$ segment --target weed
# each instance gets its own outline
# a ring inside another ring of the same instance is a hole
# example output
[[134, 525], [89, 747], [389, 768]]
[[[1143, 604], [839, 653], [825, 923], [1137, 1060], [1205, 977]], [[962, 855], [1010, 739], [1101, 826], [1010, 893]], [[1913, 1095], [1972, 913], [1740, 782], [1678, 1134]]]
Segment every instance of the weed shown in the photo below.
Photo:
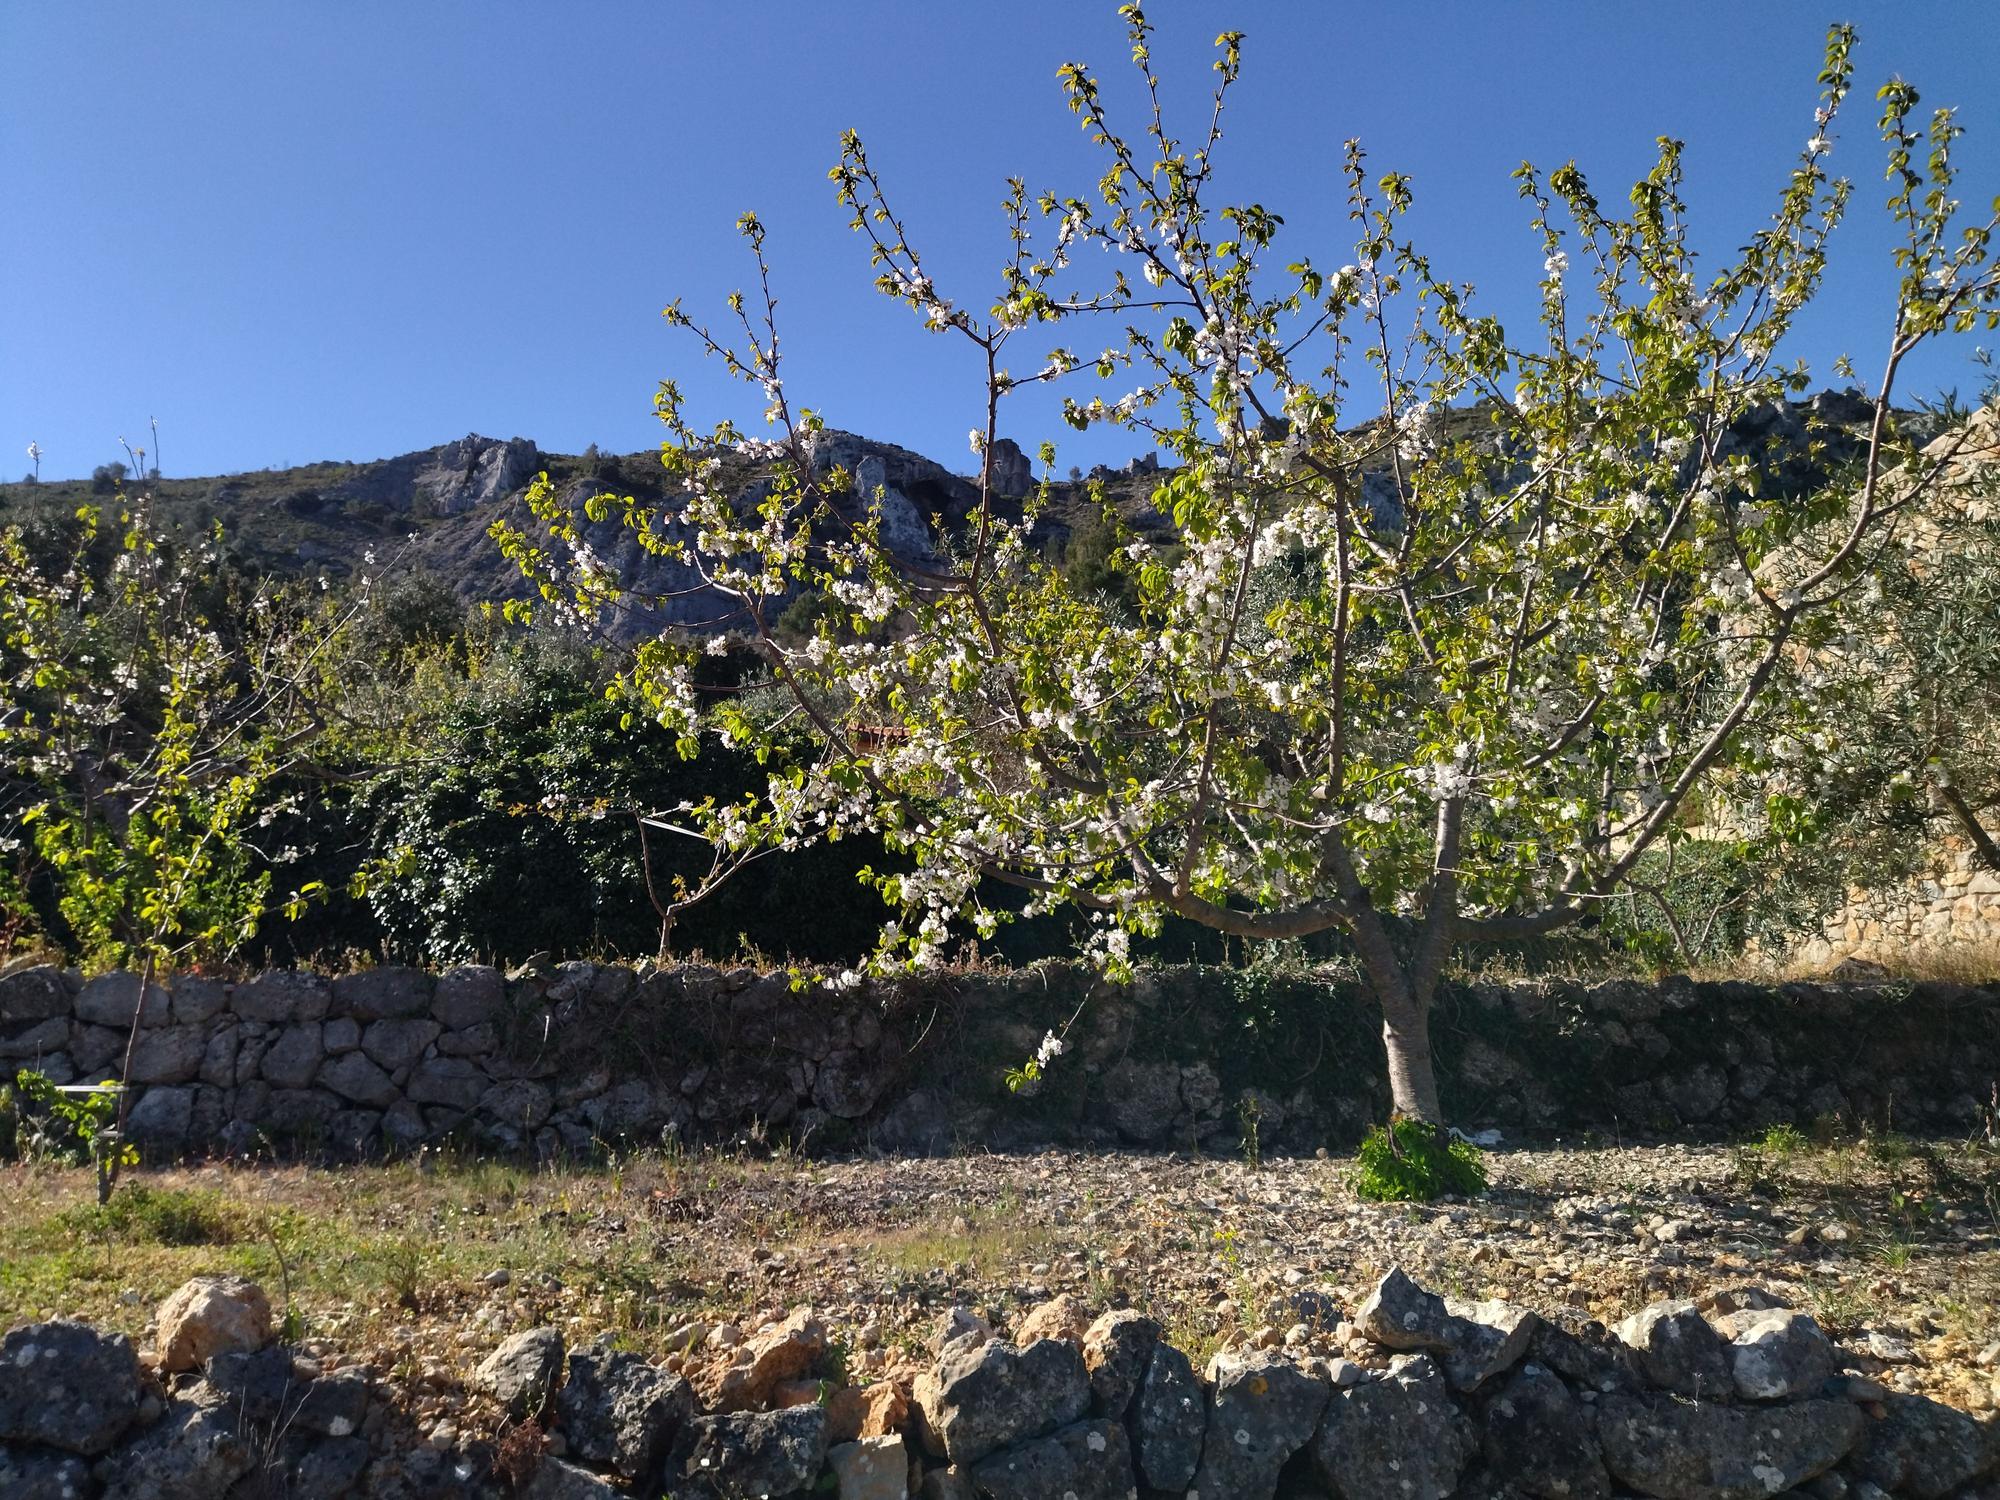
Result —
[[1390, 1127], [1374, 1127], [1359, 1147], [1353, 1188], [1362, 1200], [1380, 1202], [1426, 1202], [1447, 1194], [1471, 1196], [1484, 1192], [1488, 1179], [1481, 1152], [1466, 1141], [1449, 1139], [1433, 1126], [1412, 1118], [1399, 1118]]

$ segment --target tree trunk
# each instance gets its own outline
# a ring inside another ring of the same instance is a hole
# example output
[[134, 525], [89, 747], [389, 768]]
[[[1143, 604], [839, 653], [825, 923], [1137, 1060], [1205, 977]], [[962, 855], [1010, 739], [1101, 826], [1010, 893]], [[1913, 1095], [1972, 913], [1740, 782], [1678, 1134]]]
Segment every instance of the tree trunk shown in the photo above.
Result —
[[1428, 1003], [1416, 999], [1405, 982], [1393, 998], [1377, 986], [1384, 1017], [1383, 1036], [1394, 1110], [1397, 1115], [1410, 1116], [1441, 1127], [1445, 1122], [1437, 1094], [1430, 1039]]

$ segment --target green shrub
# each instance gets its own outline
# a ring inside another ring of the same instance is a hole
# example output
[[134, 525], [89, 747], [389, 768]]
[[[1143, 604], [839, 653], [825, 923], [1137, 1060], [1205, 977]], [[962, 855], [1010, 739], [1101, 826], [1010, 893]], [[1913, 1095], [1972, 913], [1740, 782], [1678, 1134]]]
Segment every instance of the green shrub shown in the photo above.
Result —
[[1468, 1142], [1448, 1138], [1436, 1128], [1418, 1120], [1406, 1118], [1371, 1130], [1358, 1149], [1354, 1184], [1357, 1194], [1366, 1201], [1429, 1201], [1447, 1194], [1471, 1196], [1484, 1191], [1488, 1180], [1481, 1152]]

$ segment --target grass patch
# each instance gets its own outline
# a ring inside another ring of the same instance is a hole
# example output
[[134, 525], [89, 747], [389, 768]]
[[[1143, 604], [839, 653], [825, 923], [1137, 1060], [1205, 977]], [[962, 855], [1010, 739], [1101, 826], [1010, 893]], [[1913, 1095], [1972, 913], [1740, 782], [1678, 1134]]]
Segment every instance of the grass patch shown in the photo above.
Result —
[[1437, 1129], [1415, 1119], [1400, 1119], [1389, 1127], [1374, 1127], [1358, 1149], [1354, 1180], [1355, 1191], [1363, 1200], [1378, 1202], [1427, 1202], [1448, 1194], [1470, 1197], [1485, 1191], [1488, 1179], [1483, 1159], [1477, 1148], [1462, 1140], [1445, 1140]]
[[127, 1244], [177, 1247], [231, 1245], [243, 1236], [242, 1214], [216, 1190], [153, 1187], [141, 1182], [130, 1182], [103, 1205], [92, 1204], [59, 1213], [55, 1226], [68, 1233], [94, 1240], [113, 1240]]

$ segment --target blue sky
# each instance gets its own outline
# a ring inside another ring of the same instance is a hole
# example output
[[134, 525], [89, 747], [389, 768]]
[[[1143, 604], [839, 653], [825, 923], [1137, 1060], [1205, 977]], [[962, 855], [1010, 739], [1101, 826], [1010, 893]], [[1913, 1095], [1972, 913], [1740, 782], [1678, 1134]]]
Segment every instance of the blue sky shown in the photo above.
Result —
[[[1003, 246], [998, 203], [1008, 172], [1065, 191], [1086, 191], [1100, 168], [1056, 90], [1056, 66], [1081, 58], [1129, 105], [1126, 53], [1112, 5], [1068, 0], [859, 0], [838, 4], [483, 0], [300, 0], [280, 5], [0, 0], [0, 158], [9, 201], [0, 229], [0, 474], [24, 472], [31, 438], [50, 477], [84, 474], [159, 417], [165, 471], [186, 474], [394, 454], [466, 434], [527, 435], [552, 452], [654, 445], [653, 387], [670, 374], [689, 388], [698, 417], [757, 415], [658, 315], [673, 296], [701, 314], [747, 277], [733, 221], [754, 208], [769, 225], [793, 392], [833, 422], [970, 467], [964, 436], [980, 415], [979, 373], [961, 342], [930, 337], [878, 293], [826, 179], [842, 128], [858, 128], [949, 296], [985, 306]], [[1220, 178], [1230, 198], [1262, 201], [1288, 218], [1283, 247], [1335, 266], [1346, 258], [1338, 173], [1342, 140], [1361, 135], [1376, 167], [1411, 173], [1419, 199], [1413, 226], [1441, 271], [1475, 282], [1497, 311], [1525, 315], [1541, 260], [1508, 174], [1525, 156], [1546, 168], [1574, 156], [1610, 204], [1649, 163], [1656, 134], [1683, 137], [1700, 242], [1726, 251], [1758, 226], [1808, 134], [1824, 26], [1837, 15], [1861, 26], [1857, 97], [1834, 160], [1858, 185], [1824, 300], [1794, 345], [1821, 372], [1839, 351], [1876, 364], [1891, 285], [1871, 93], [1893, 71], [1963, 113], [1964, 197], [1979, 205], [2000, 191], [2000, 33], [1977, 3], [1602, 3], [1352, 5], [1336, 0], [1161, 0], [1159, 57], [1193, 132], [1216, 30], [1247, 31], [1247, 65]], [[1912, 392], [1976, 385], [1964, 342], [1907, 372]], [[1109, 432], [1062, 443], [1062, 464], [1123, 460], [1133, 439]], [[1064, 434], [1045, 407], [1020, 406], [1004, 427], [1027, 445]]]

